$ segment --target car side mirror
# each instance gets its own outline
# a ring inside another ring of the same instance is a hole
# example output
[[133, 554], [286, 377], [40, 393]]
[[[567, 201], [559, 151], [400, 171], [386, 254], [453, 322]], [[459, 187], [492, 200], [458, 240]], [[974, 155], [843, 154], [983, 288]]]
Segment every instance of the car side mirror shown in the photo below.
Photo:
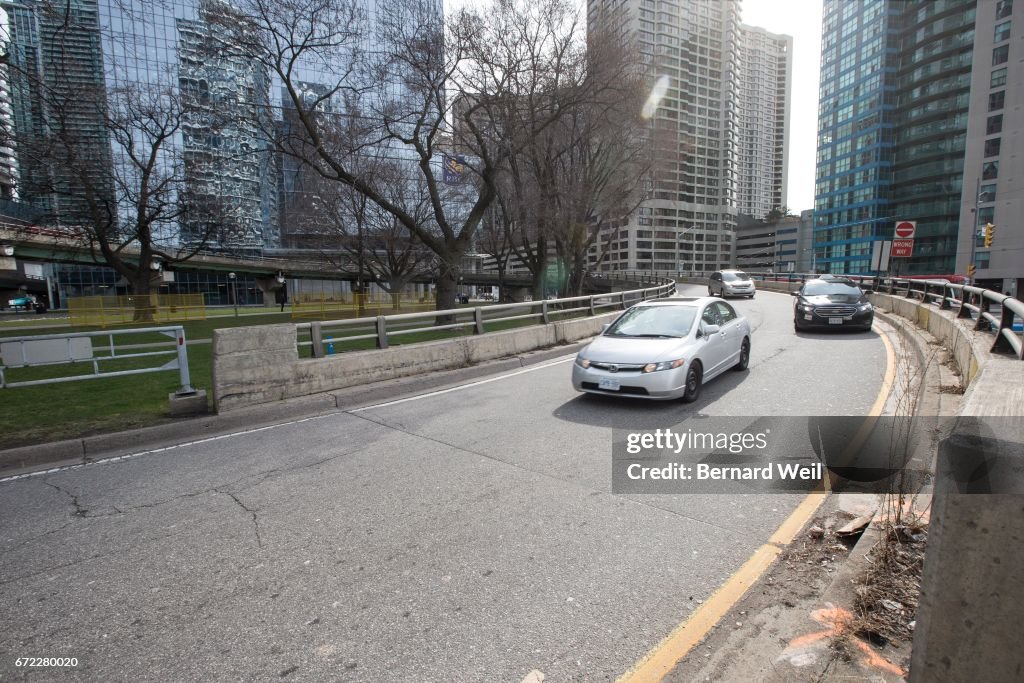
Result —
[[706, 324], [703, 328], [704, 334], [709, 337], [719, 332], [720, 328], [718, 325], [712, 324]]
[[791, 296], [797, 297], [800, 296], [800, 292], [798, 291], [792, 291], [790, 292]]

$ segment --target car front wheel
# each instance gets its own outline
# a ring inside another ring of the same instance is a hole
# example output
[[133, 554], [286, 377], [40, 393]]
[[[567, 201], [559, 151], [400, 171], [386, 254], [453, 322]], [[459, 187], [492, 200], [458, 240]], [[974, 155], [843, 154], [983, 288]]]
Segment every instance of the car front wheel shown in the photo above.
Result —
[[702, 369], [698, 363], [692, 363], [687, 373], [686, 378], [685, 391], [682, 397], [683, 402], [689, 403], [695, 401], [699, 396], [702, 386]]

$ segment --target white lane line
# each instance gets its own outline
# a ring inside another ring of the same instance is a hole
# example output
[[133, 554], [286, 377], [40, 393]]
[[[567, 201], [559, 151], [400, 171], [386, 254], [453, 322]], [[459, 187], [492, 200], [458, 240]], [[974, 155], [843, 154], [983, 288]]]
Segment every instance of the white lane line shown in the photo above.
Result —
[[347, 411], [349, 413], [356, 413], [390, 406], [445, 394], [505, 379], [530, 372], [551, 367], [575, 360], [575, 354], [568, 357], [552, 362], [532, 366], [516, 371], [494, 377], [449, 388], [393, 401], [363, 407]]
[[324, 414], [261, 427], [218, 435], [168, 446], [99, 459], [84, 463], [79, 463], [4, 477], [0, 478], [1, 483], [68, 471], [93, 466], [113, 463], [133, 459], [143, 455], [159, 453], [186, 447], [198, 445], [233, 437], [246, 435], [329, 417], [332, 414]]
[[[234, 437], [247, 435], [278, 428], [336, 416], [338, 414], [333, 412], [325, 414], [293, 420], [266, 426], [238, 431], [153, 449], [99, 459], [86, 463], [80, 463], [20, 474], [0, 477], [0, 484], [13, 481], [63, 472], [98, 465], [108, 464], [133, 459], [143, 455], [159, 453], [187, 447], [194, 446]], [[389, 402], [378, 404], [343, 412], [353, 413], [380, 408], [448, 393], [463, 389], [496, 381], [561, 364], [574, 360], [575, 354], [568, 357], [548, 363], [535, 365], [524, 369], [463, 385]]]

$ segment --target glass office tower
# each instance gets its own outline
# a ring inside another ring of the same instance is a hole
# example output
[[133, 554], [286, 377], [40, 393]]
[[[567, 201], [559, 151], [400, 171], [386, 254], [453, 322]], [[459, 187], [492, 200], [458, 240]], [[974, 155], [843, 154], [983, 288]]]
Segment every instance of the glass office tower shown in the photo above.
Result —
[[957, 236], [962, 208], [961, 201], [975, 31], [975, 0], [866, 0], [862, 2], [826, 0], [824, 14], [815, 213], [815, 253], [818, 269], [832, 273], [870, 274], [872, 241], [892, 239], [896, 221], [917, 221], [913, 256], [892, 260], [888, 271], [895, 274], [953, 274], [956, 267]]
[[824, 4], [815, 198], [814, 263], [819, 272], [862, 273], [869, 270], [872, 240], [892, 232], [891, 190], [894, 140], [893, 125], [895, 102], [899, 9], [886, 0], [866, 0], [862, 2], [827, 0]]

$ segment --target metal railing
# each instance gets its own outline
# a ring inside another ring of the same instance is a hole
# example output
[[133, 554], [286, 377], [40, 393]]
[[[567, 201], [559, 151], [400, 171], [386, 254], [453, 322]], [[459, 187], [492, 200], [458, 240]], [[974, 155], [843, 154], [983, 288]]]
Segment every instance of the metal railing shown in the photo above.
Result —
[[[175, 394], [184, 395], [195, 393], [195, 389], [191, 386], [184, 329], [181, 325], [169, 327], [154, 327], [112, 331], [85, 332], [0, 338], [0, 388], [27, 386], [178, 370], [181, 385]], [[86, 373], [7, 382], [7, 376], [9, 369], [32, 368], [63, 365], [78, 366], [86, 363], [91, 365], [91, 372]], [[160, 356], [174, 356], [161, 366], [103, 371], [99, 364]], [[146, 342], [126, 345], [122, 339], [128, 335], [151, 335], [157, 333], [173, 338], [172, 342]], [[92, 346], [94, 338], [106, 338], [107, 346]], [[115, 344], [115, 336], [121, 339], [120, 345]], [[161, 348], [172, 344], [174, 349]]]
[[[994, 333], [995, 340], [990, 350], [994, 353], [1011, 354], [1024, 361], [1024, 301], [997, 291], [941, 280], [930, 280], [877, 276], [835, 275], [851, 280], [868, 289], [920, 301], [924, 304], [934, 305], [943, 310], [955, 310], [956, 318], [974, 320], [974, 330]], [[799, 274], [749, 273], [754, 279], [791, 283], [798, 286], [805, 278], [818, 277], [813, 274]]]
[[[404, 335], [450, 331], [467, 332], [478, 335], [493, 331], [496, 326], [507, 326], [518, 321], [533, 320], [543, 325], [556, 319], [596, 315], [609, 309], [624, 309], [642, 301], [670, 296], [675, 292], [675, 281], [669, 281], [653, 287], [586, 296], [502, 304], [392, 315], [300, 323], [296, 325], [300, 338], [308, 332], [308, 340], [297, 342], [300, 349], [308, 346], [314, 359], [335, 353], [335, 345], [372, 340], [377, 349], [388, 348], [392, 338]], [[446, 321], [439, 324], [423, 325], [424, 321]]]

